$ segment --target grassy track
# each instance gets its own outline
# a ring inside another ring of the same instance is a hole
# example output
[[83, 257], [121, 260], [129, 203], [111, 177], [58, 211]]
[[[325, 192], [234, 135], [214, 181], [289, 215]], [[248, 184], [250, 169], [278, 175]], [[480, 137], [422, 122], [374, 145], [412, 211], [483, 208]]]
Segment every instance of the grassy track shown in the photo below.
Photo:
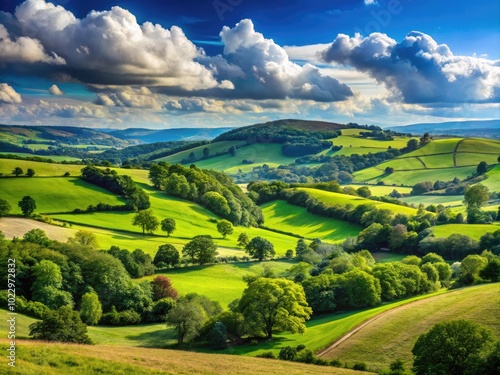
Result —
[[308, 238], [318, 238], [329, 241], [343, 241], [347, 236], [355, 237], [363, 229], [359, 226], [339, 220], [323, 217], [309, 213], [305, 208], [292, 205], [280, 200], [268, 203], [262, 206], [266, 226], [284, 231], [298, 234]]
[[461, 234], [465, 234], [470, 237], [476, 240], [479, 240], [481, 236], [488, 232], [492, 232], [500, 230], [500, 222], [496, 222], [493, 224], [450, 224], [440, 225], [433, 227], [433, 232], [436, 237], [447, 237], [452, 234], [456, 233]]
[[493, 331], [496, 338], [500, 338], [500, 325], [497, 320], [500, 313], [500, 284], [496, 283], [462, 289], [419, 301], [385, 313], [369, 324], [335, 348], [325, 354], [324, 358], [336, 358], [351, 364], [360, 361], [367, 363], [368, 367], [373, 370], [380, 370], [388, 368], [389, 364], [396, 359], [403, 359], [410, 368], [412, 359], [411, 349], [419, 335], [426, 332], [436, 323], [448, 320], [461, 319], [466, 319], [474, 321], [485, 326]]
[[372, 204], [376, 207], [380, 209], [388, 209], [396, 213], [401, 213], [409, 215], [413, 215], [417, 212], [414, 208], [397, 205], [389, 203], [380, 202], [367, 199], [359, 197], [336, 193], [329, 192], [315, 189], [307, 188], [300, 188], [300, 189], [308, 192], [312, 196], [321, 201], [332, 205], [337, 204], [344, 205], [351, 204], [355, 206], [362, 204]]
[[121, 205], [125, 204], [125, 200], [112, 194], [108, 191], [95, 185], [86, 182], [78, 178], [36, 178], [19, 177], [17, 178], [0, 178], [0, 191], [2, 191], [2, 198], [7, 200], [13, 207], [12, 214], [21, 214], [21, 211], [17, 204], [21, 200], [23, 196], [29, 195], [35, 200], [37, 205], [36, 212], [40, 213], [63, 212], [68, 212], [77, 208], [86, 209], [90, 204], [95, 205], [100, 202], [112, 205]]

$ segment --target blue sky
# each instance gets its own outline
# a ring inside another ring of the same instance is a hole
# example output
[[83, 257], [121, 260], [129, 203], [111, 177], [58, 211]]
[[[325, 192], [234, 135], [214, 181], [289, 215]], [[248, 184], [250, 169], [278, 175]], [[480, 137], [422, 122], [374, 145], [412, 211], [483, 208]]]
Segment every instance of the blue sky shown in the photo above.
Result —
[[500, 118], [500, 3], [489, 1], [458, 1], [372, 0], [351, 1], [261, 0], [159, 1], [144, 0], [84, 1], [8, 0], [3, 2], [0, 14], [0, 123], [153, 128], [199, 126], [207, 127], [244, 125], [281, 118], [301, 118], [388, 125], [456, 120]]

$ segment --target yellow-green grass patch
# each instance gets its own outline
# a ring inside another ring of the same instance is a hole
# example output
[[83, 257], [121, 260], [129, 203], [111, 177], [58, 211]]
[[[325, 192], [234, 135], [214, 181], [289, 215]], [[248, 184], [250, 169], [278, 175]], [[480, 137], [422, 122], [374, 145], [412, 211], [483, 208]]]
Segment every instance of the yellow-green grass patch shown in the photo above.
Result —
[[395, 170], [400, 171], [420, 169], [424, 169], [426, 167], [415, 157], [408, 157], [410, 158], [393, 159], [386, 162], [380, 164], [376, 166], [376, 169], [383, 171], [388, 167], [394, 168]]
[[320, 201], [328, 204], [333, 205], [337, 204], [342, 205], [352, 204], [353, 206], [357, 206], [363, 204], [369, 204], [374, 206], [379, 209], [388, 209], [395, 213], [402, 213], [408, 215], [412, 215], [416, 214], [416, 210], [414, 208], [388, 203], [376, 201], [354, 196], [343, 194], [324, 191], [315, 189], [307, 188], [301, 188], [298, 190], [303, 190], [307, 192], [312, 196]]
[[500, 140], [482, 139], [478, 139], [472, 138], [470, 139], [464, 139], [460, 144], [457, 150], [459, 152], [469, 152], [473, 153], [477, 152], [482, 153], [492, 153], [500, 156]]
[[487, 178], [486, 180], [479, 182], [482, 184], [488, 187], [490, 191], [500, 191], [500, 165], [496, 166], [486, 173]]
[[[28, 153], [12, 152], [0, 152], [1, 155], [14, 155], [25, 158], [30, 157], [40, 157], [50, 159], [57, 162], [64, 161], [69, 161], [67, 162], [74, 161], [79, 161], [82, 159], [73, 157], [57, 155], [37, 155]], [[5, 159], [0, 159], [3, 160]]]
[[184, 159], [188, 159], [190, 154], [193, 152], [196, 158], [200, 158], [203, 157], [203, 150], [208, 147], [209, 151], [209, 155], [214, 155], [218, 152], [229, 149], [230, 147], [239, 145], [244, 144], [244, 141], [220, 141], [196, 147], [176, 153], [172, 155], [157, 159], [155, 161], [165, 161], [172, 164], [179, 163]]
[[225, 308], [233, 301], [241, 297], [243, 291], [247, 285], [243, 280], [243, 276], [260, 275], [264, 271], [263, 264], [267, 268], [271, 270], [277, 275], [281, 275], [295, 263], [294, 261], [272, 261], [268, 262], [249, 262], [190, 267], [174, 269], [152, 275], [139, 280], [151, 280], [160, 275], [168, 276], [172, 282], [173, 287], [182, 295], [190, 293], [197, 293], [219, 302]]
[[454, 164], [453, 153], [449, 153], [451, 154], [446, 154], [427, 156], [419, 157], [423, 161], [427, 168], [453, 168]]
[[361, 187], [368, 187], [370, 190], [373, 196], [383, 196], [388, 195], [394, 191], [392, 190], [396, 190], [401, 194], [409, 194], [412, 190], [412, 188], [407, 187], [393, 186], [377, 185], [355, 184], [350, 184], [345, 186], [350, 187], [357, 189]]
[[500, 338], [500, 326], [497, 319], [500, 314], [500, 284], [496, 283], [466, 288], [425, 299], [386, 312], [351, 336], [323, 356], [327, 359], [334, 358], [352, 365], [357, 362], [365, 362], [370, 369], [380, 371], [388, 368], [390, 363], [397, 359], [404, 360], [407, 368], [411, 367], [412, 359], [411, 350], [419, 335], [428, 332], [435, 324], [445, 321], [460, 319], [470, 320], [491, 329], [496, 340]]
[[498, 162], [497, 158], [500, 156], [500, 149], [497, 154], [493, 154], [479, 153], [479, 149], [477, 154], [472, 152], [468, 153], [460, 152], [456, 154], [456, 158], [457, 166], [461, 166], [470, 165], [476, 166], [483, 161], [490, 165], [493, 164], [497, 164]]
[[8, 159], [0, 159], [0, 172], [5, 176], [11, 176], [12, 172], [15, 167], [20, 167], [26, 172], [28, 168], [34, 169], [37, 176], [63, 176], [67, 171], [73, 176], [79, 176], [81, 173], [81, 169], [85, 166], [81, 165], [63, 164], [51, 163], [37, 162], [24, 160]]
[[462, 138], [450, 138], [446, 139], [435, 140], [430, 142], [424, 146], [416, 150], [410, 153], [404, 155], [406, 156], [418, 156], [431, 155], [441, 153], [453, 153], [455, 149], [456, 145]]
[[319, 238], [323, 240], [335, 242], [342, 241], [347, 237], [355, 237], [362, 229], [360, 226], [343, 221], [319, 216], [310, 213], [304, 208], [292, 205], [284, 201], [279, 200], [264, 204], [262, 207], [265, 219], [265, 225], [271, 228], [300, 235], [309, 238]]
[[463, 195], [420, 195], [416, 196], [411, 196], [400, 198], [400, 200], [409, 204], [413, 204], [417, 206], [421, 203], [427, 206], [432, 204], [437, 205], [441, 204], [446, 207], [456, 206], [463, 205]]
[[492, 224], [451, 224], [439, 225], [432, 228], [433, 233], [437, 237], [448, 237], [452, 234], [461, 234], [466, 235], [472, 238], [472, 239], [479, 240], [481, 236], [489, 232], [494, 232], [500, 230], [500, 222], [496, 222]]
[[37, 208], [35, 212], [42, 213], [65, 212], [72, 211], [77, 208], [81, 209], [85, 209], [90, 205], [95, 205], [99, 203], [103, 203], [111, 205], [125, 205], [125, 200], [100, 187], [86, 182], [78, 178], [72, 177], [67, 178], [63, 177], [35, 177], [31, 178], [25, 177], [19, 177], [15, 178], [0, 178], [0, 189], [2, 198], [7, 200], [13, 208], [11, 213], [16, 214], [21, 214], [21, 210], [18, 206], [18, 202], [25, 196], [29, 196], [35, 200]]

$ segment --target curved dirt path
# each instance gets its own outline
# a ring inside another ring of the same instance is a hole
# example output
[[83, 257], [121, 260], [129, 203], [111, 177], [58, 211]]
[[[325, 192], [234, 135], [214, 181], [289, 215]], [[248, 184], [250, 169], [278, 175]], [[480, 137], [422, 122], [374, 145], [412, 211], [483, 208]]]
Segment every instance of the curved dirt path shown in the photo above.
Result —
[[66, 228], [37, 221], [31, 219], [15, 217], [2, 217], [0, 220], [0, 231], [3, 232], [7, 239], [11, 239], [14, 237], [22, 238], [25, 233], [36, 228], [44, 230], [50, 239], [64, 242], [74, 235], [76, 231], [75, 229]]
[[376, 320], [384, 316], [390, 312], [393, 312], [398, 309], [407, 308], [408, 306], [421, 301], [426, 300], [433, 298], [438, 296], [431, 296], [431, 297], [410, 302], [387, 310], [371, 318], [357, 326], [342, 336], [327, 347], [316, 354], [318, 357], [322, 357], [330, 351], [334, 349], [362, 329]]

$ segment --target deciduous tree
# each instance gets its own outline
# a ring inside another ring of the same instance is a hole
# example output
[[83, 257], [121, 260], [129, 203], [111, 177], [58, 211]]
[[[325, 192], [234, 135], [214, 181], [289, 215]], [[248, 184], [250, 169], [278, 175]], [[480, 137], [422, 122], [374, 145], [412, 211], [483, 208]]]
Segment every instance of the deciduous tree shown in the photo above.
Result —
[[169, 312], [167, 316], [167, 324], [174, 326], [175, 331], [177, 332], [178, 344], [182, 345], [185, 340], [190, 340], [198, 335], [207, 318], [204, 310], [200, 304], [195, 301], [191, 301], [186, 299], [182, 299], [177, 303], [176, 307]]
[[80, 312], [80, 316], [83, 322], [88, 325], [94, 325], [98, 323], [101, 318], [102, 314], [102, 307], [97, 295], [95, 292], [88, 292], [83, 295], [82, 298]]
[[0, 199], [0, 217], [7, 216], [12, 209], [12, 207], [8, 201], [3, 199]]
[[19, 206], [22, 212], [25, 217], [28, 217], [35, 211], [36, 207], [36, 203], [34, 199], [29, 196], [24, 196], [21, 201], [18, 202], [18, 206]]
[[193, 263], [197, 263], [201, 265], [213, 262], [215, 261], [215, 257], [217, 254], [217, 246], [214, 242], [210, 236], [196, 236], [189, 242], [185, 245], [182, 251], [184, 256], [191, 258]]
[[254, 237], [247, 245], [244, 250], [253, 258], [255, 258], [261, 261], [266, 258], [270, 258], [274, 256], [275, 252], [273, 244], [267, 240], [261, 237]]
[[243, 232], [244, 233], [240, 233], [237, 240], [237, 246], [244, 248], [248, 244], [250, 240], [248, 234]]
[[176, 229], [176, 223], [175, 219], [170, 218], [166, 218], [161, 221], [161, 230], [167, 232], [167, 235], [170, 236]]
[[308, 306], [302, 286], [288, 280], [275, 278], [277, 279], [260, 278], [250, 284], [245, 290], [239, 302], [238, 308], [244, 317], [244, 323], [247, 329], [251, 334], [258, 335], [264, 335], [268, 340], [272, 338], [273, 332], [286, 330], [295, 333], [303, 333], [305, 330], [305, 323], [310, 317], [312, 313], [312, 309]]
[[169, 244], [165, 244], [159, 246], [158, 250], [154, 258], [153, 263], [158, 267], [169, 266], [173, 266], [179, 263], [180, 256], [178, 251], [173, 245]]
[[147, 232], [151, 234], [158, 228], [159, 222], [157, 218], [153, 215], [153, 211], [150, 209], [137, 212], [133, 219], [132, 224], [136, 226], [140, 226], [143, 232], [143, 236]]
[[13, 171], [12, 170], [12, 174], [14, 174], [17, 178], [20, 175], [24, 174], [24, 173], [23, 169], [19, 167], [15, 167]]
[[224, 239], [229, 233], [229, 235], [233, 233], [233, 227], [232, 223], [227, 220], [223, 219], [217, 223], [217, 228], [218, 232], [222, 234]]

